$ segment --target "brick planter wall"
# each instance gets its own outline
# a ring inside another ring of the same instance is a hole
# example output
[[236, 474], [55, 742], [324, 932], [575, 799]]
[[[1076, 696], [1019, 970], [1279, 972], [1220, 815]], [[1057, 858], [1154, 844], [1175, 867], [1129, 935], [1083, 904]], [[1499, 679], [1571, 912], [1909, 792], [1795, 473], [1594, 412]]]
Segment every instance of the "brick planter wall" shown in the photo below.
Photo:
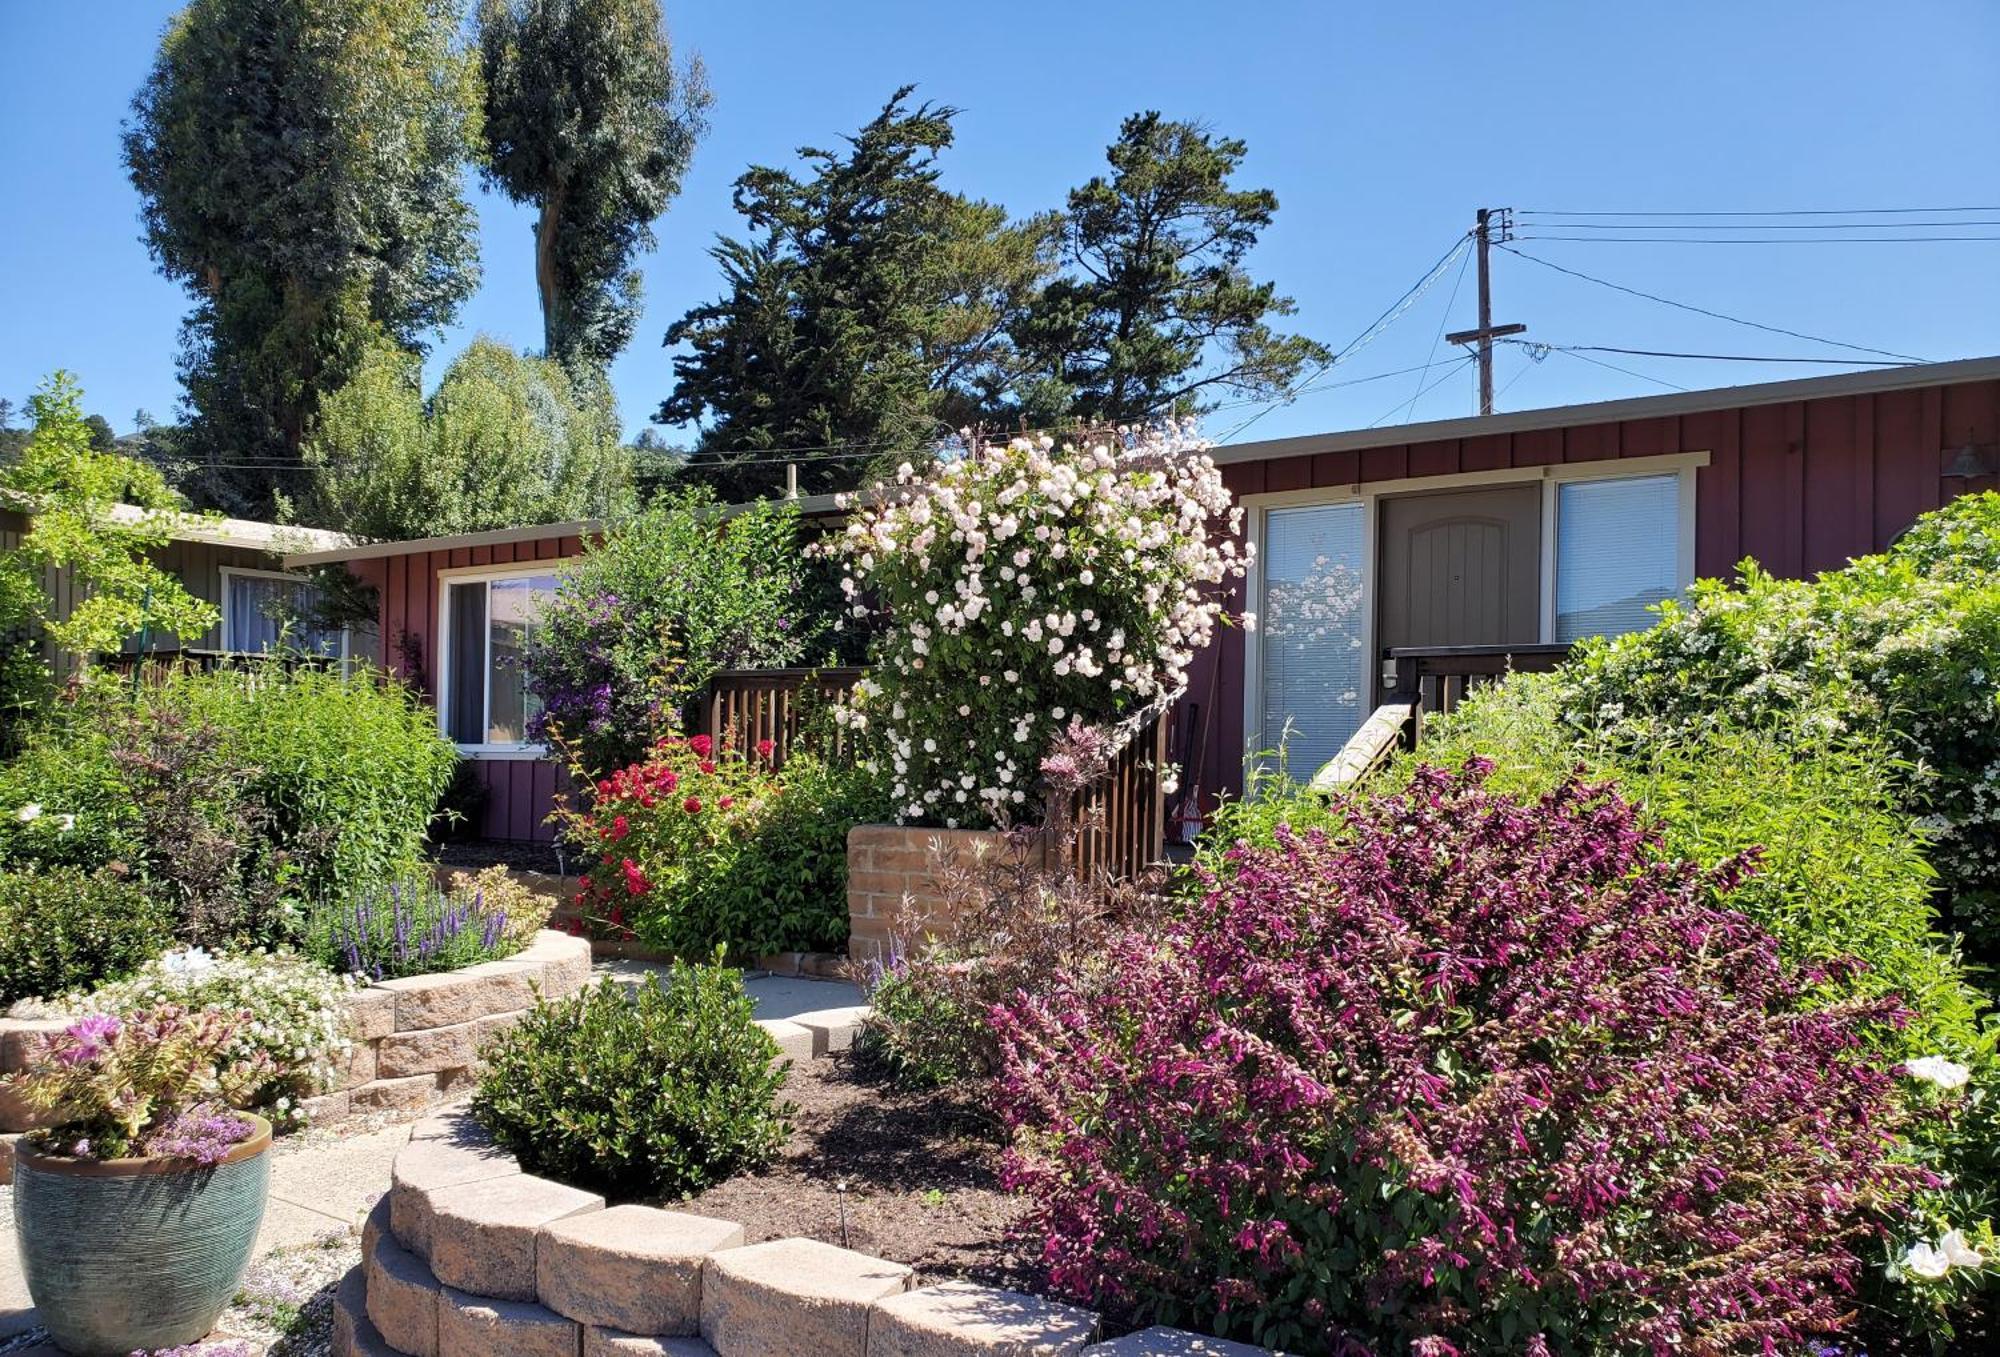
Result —
[[[352, 1113], [388, 1110], [419, 1110], [461, 1091], [477, 1077], [476, 1049], [488, 1036], [518, 1020], [533, 1005], [535, 993], [550, 999], [575, 994], [591, 979], [591, 950], [588, 940], [544, 929], [530, 946], [508, 958], [455, 971], [383, 982], [356, 990], [346, 1001], [353, 1049], [337, 1088], [305, 1101], [305, 1111], [314, 1122], [334, 1121]], [[35, 1037], [65, 1026], [68, 1020], [0, 1019], [0, 1076], [27, 1068]], [[0, 1089], [0, 1134], [20, 1133], [34, 1127], [34, 1117], [16, 1095]], [[0, 1146], [0, 1184], [11, 1178], [11, 1142]]]
[[935, 829], [870, 823], [853, 827], [847, 836], [848, 900], [850, 919], [849, 956], [857, 965], [884, 959], [907, 900], [917, 920], [915, 937], [904, 941], [920, 945], [924, 925], [933, 920], [943, 922], [949, 908], [932, 880], [933, 851], [969, 863], [977, 853], [1004, 853], [1006, 836], [996, 831]]

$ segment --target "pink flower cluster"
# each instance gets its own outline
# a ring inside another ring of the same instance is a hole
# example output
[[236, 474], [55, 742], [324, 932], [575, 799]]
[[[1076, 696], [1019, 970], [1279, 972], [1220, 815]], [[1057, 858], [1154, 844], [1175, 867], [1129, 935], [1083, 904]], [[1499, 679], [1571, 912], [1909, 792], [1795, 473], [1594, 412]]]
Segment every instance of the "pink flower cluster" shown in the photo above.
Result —
[[1806, 1008], [1811, 976], [1788, 971], [1772, 937], [1724, 904], [1747, 864], [1706, 873], [1662, 856], [1630, 807], [1604, 788], [1572, 784], [1531, 805], [1488, 792], [1478, 763], [1457, 774], [1423, 769], [1403, 794], [1354, 803], [1340, 835], [1279, 833], [1273, 846], [1241, 844], [1166, 932], [1115, 937], [1099, 962], [993, 1011], [1004, 1052], [1002, 1107], [1017, 1136], [1007, 1179], [1033, 1202], [1028, 1225], [1059, 1288], [1137, 1319], [1192, 1323], [1296, 1352], [1536, 1353], [1618, 1351], [1703, 1354], [1790, 1350], [1847, 1322], [1864, 1239], [1918, 1180], [1890, 1160], [1900, 1111], [1891, 1076], [1863, 1054], [1863, 1030], [1904, 1016], [1893, 1003]]

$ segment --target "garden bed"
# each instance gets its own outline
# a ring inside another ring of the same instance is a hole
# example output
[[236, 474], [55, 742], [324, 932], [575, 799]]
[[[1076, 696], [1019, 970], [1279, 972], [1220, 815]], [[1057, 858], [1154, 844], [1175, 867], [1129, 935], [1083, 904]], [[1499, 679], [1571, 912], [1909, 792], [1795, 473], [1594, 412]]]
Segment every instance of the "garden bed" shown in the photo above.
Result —
[[[778, 1159], [761, 1172], [739, 1175], [689, 1200], [662, 1206], [740, 1222], [749, 1243], [801, 1235], [913, 1266], [922, 1285], [960, 1278], [1013, 1289], [1035, 1290], [1040, 1275], [1007, 1236], [1024, 1203], [1002, 1191], [999, 1179], [1001, 1139], [989, 1112], [963, 1091], [905, 1092], [872, 1073], [849, 1054], [794, 1064], [783, 1095], [797, 1105], [794, 1132]], [[845, 1199], [845, 1239], [842, 1227], [842, 1195]]]

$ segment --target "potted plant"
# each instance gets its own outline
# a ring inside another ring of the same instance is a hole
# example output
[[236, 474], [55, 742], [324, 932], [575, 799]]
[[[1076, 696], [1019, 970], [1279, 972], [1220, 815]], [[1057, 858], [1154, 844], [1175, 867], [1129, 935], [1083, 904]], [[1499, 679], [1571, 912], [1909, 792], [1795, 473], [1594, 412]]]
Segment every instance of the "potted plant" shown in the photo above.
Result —
[[206, 1336], [241, 1282], [266, 1207], [271, 1129], [264, 1119], [229, 1106], [255, 1087], [261, 1071], [225, 1053], [250, 1015], [167, 1004], [120, 1017], [96, 1013], [44, 1038], [29, 1069], [12, 1077], [12, 1088], [50, 1121], [18, 1146], [14, 1181], [16, 1237], [30, 1294], [51, 1337], [63, 1350], [85, 1357], [178, 1347]]

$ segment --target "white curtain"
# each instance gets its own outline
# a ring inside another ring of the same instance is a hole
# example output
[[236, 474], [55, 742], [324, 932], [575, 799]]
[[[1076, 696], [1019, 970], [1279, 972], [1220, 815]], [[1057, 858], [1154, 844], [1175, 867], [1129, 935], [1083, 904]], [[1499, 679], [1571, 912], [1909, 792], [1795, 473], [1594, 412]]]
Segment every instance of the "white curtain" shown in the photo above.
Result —
[[263, 652], [279, 646], [281, 635], [291, 649], [335, 657], [341, 653], [341, 632], [315, 628], [308, 624], [321, 595], [307, 582], [266, 576], [231, 573], [226, 576], [228, 625], [223, 641], [224, 649], [234, 652]]

